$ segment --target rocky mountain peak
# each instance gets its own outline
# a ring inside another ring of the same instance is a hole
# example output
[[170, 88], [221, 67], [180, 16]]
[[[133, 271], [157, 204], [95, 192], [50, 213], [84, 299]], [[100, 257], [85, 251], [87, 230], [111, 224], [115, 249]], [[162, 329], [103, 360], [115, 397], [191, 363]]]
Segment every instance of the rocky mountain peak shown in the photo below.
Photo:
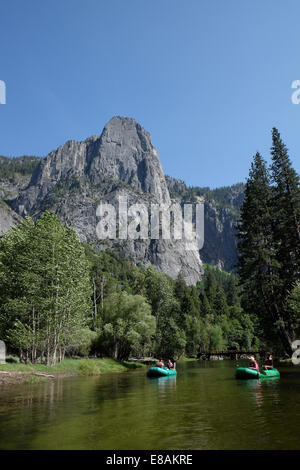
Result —
[[104, 128], [97, 145], [96, 153], [90, 162], [88, 173], [90, 178], [93, 183], [97, 183], [101, 180], [103, 176], [113, 178], [129, 185], [136, 190], [155, 195], [160, 202], [170, 202], [169, 193], [158, 154], [152, 143], [150, 134], [139, 124], [134, 119], [116, 116], [109, 121]]
[[158, 154], [152, 143], [150, 134], [146, 131], [134, 119], [116, 116], [112, 118], [105, 126], [101, 135], [97, 137], [91, 137], [81, 142], [71, 140], [50, 153], [40, 163], [33, 174], [29, 187], [34, 187], [34, 191], [29, 192], [34, 193], [23, 206], [25, 210], [30, 212], [33, 204], [42, 199], [61, 181], [69, 182], [75, 178], [84, 178], [97, 187], [108, 180], [128, 185], [134, 190], [154, 195], [158, 202], [170, 203], [170, 196]]
[[132, 118], [117, 116], [115, 116], [106, 124], [101, 135], [102, 141], [106, 141], [108, 143], [114, 143], [120, 146], [124, 145], [128, 147], [130, 145], [133, 151], [139, 150], [147, 152], [154, 148], [152, 143], [150, 134], [134, 119]]

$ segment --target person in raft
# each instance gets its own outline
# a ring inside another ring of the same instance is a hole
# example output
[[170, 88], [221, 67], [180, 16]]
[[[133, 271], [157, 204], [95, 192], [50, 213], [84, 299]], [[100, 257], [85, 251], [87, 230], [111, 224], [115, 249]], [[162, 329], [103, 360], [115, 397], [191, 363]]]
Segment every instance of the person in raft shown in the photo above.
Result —
[[249, 365], [248, 367], [252, 369], [254, 369], [258, 371], [259, 371], [259, 366], [254, 356], [250, 356], [249, 358], [250, 360]]
[[174, 364], [172, 363], [170, 359], [169, 359], [167, 363], [167, 367], [170, 369], [174, 369], [175, 371], [176, 367], [176, 363], [174, 361]]
[[265, 363], [263, 366], [263, 369], [267, 369], [268, 370], [273, 369], [274, 365], [273, 364], [273, 357], [271, 353], [267, 353]]
[[164, 368], [164, 363], [162, 359], [160, 359], [160, 361], [156, 363], [156, 367], [163, 368]]

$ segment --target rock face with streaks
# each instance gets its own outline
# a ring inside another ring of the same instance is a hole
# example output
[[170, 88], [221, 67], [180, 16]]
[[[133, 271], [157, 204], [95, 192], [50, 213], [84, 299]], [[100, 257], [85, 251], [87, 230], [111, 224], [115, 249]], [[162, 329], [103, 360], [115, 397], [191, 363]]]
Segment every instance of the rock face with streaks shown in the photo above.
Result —
[[0, 237], [14, 226], [20, 223], [22, 219], [19, 215], [15, 213], [12, 209], [7, 206], [0, 201]]
[[189, 200], [191, 196], [191, 189], [197, 195], [204, 199], [204, 244], [203, 248], [200, 252], [201, 260], [205, 263], [215, 266], [227, 271], [231, 271], [235, 268], [237, 261], [237, 249], [236, 226], [239, 218], [240, 208], [242, 204], [244, 195], [244, 184], [239, 183], [229, 187], [218, 188], [214, 190], [207, 188], [189, 188], [180, 180], [167, 176], [166, 177], [167, 184], [172, 198], [181, 202]]

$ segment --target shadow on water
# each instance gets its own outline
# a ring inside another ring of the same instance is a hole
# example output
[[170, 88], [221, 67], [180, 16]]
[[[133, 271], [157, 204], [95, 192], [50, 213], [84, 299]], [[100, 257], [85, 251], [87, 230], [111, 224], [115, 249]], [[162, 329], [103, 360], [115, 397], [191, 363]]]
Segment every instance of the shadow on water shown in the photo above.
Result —
[[234, 379], [236, 361], [225, 360], [213, 362], [190, 362], [178, 364], [178, 375], [174, 377], [147, 378], [145, 369], [118, 374], [110, 374], [97, 377], [80, 377], [57, 380], [37, 385], [24, 385], [0, 390], [0, 449], [296, 449], [300, 449], [298, 425], [300, 416], [300, 368], [280, 367], [281, 379], [239, 380]]

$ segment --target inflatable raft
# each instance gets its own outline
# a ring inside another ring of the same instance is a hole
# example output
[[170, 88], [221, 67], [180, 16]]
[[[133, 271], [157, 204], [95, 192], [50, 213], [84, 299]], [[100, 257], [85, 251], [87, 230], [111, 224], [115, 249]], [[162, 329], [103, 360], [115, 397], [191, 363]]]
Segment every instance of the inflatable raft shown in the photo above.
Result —
[[177, 375], [177, 371], [173, 369], [163, 368], [158, 367], [154, 366], [156, 367], [151, 367], [147, 372], [147, 376], [149, 377], [153, 377], [172, 376]]
[[266, 370], [262, 370], [258, 372], [254, 369], [253, 369], [246, 367], [238, 367], [236, 370], [236, 378], [239, 379], [259, 379], [263, 378], [280, 377], [280, 374], [278, 370], [274, 368], [272, 369]]

